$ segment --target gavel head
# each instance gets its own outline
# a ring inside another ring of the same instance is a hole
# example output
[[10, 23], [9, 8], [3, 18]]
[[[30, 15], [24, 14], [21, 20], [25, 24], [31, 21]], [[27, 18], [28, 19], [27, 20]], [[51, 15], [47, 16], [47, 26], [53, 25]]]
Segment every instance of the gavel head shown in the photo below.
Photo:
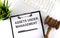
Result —
[[50, 27], [58, 29], [60, 24], [60, 21], [58, 21], [48, 16], [47, 16], [44, 22], [46, 24]]

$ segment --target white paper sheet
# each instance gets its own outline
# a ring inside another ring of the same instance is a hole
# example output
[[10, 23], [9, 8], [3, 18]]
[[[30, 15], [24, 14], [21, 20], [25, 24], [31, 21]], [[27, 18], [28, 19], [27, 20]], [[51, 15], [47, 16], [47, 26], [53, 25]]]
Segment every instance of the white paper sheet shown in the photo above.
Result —
[[[19, 16], [11, 17], [11, 22], [13, 23], [11, 23], [13, 28], [12, 28], [14, 35], [13, 34], [14, 38], [44, 38], [42, 26], [40, 17], [40, 13], [38, 12], [34, 13], [33, 12], [31, 17], [30, 15], [32, 14], [26, 14]], [[20, 19], [19, 20], [19, 18], [20, 18]]]

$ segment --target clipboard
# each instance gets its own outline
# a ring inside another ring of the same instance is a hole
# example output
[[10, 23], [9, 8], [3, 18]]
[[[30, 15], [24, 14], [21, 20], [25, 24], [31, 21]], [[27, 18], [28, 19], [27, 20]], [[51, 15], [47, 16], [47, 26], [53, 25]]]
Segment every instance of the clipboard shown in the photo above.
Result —
[[[11, 16], [10, 20], [12, 33], [13, 38], [44, 38], [45, 34], [43, 24], [41, 15], [40, 11], [33, 11], [35, 12], [26, 13], [18, 15], [12, 16]], [[38, 25], [38, 23], [39, 23], [39, 24]]]

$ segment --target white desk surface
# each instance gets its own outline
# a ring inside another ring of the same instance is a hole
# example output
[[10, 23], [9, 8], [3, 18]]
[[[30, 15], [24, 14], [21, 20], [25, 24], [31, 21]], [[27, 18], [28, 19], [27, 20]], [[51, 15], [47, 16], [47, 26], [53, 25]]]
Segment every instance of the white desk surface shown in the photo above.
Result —
[[[9, 3], [11, 3], [11, 5], [10, 9], [13, 9], [13, 13], [12, 11], [11, 16], [19, 14], [21, 14], [33, 11], [38, 10], [40, 9], [33, 8], [25, 3], [24, 4], [23, 0], [9, 0]], [[10, 24], [10, 20], [8, 18], [7, 20], [1, 21], [0, 22], [0, 38], [12, 38], [11, 28], [9, 27], [11, 27]], [[56, 3], [55, 8], [51, 11], [49, 15], [54, 18], [60, 20], [60, 14], [59, 16], [60, 12], [60, 0], [57, 0]], [[60, 38], [60, 28], [57, 30], [56, 30], [53, 28], [50, 33], [49, 38]], [[45, 17], [44, 18], [45, 13], [44, 15], [42, 11], [42, 13], [43, 21]], [[47, 28], [44, 24], [45, 31]], [[46, 16], [47, 16], [47, 15], [46, 14]]]

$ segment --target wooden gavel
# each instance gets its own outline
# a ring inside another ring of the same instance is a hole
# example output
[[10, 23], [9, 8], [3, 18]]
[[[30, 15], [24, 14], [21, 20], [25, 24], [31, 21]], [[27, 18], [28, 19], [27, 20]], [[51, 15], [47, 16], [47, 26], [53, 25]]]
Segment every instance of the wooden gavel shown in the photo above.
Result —
[[58, 29], [60, 25], [60, 21], [58, 21], [48, 16], [47, 16], [44, 22], [46, 24], [49, 26], [47, 32], [45, 36], [45, 38], [48, 38], [49, 32], [50, 34], [51, 28], [53, 28]]

